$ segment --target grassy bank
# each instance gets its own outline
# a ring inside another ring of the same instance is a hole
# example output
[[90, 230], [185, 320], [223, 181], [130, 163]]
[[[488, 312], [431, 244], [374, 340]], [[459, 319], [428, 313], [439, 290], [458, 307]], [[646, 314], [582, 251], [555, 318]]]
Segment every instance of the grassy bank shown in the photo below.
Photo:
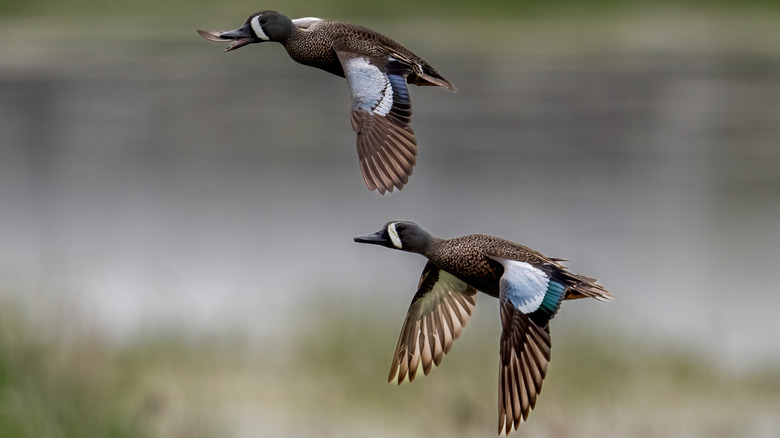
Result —
[[[401, 388], [385, 382], [399, 321], [369, 317], [369, 311], [334, 311], [303, 318], [311, 322], [295, 333], [250, 340], [237, 335], [199, 336], [190, 333], [150, 332], [120, 345], [112, 344], [92, 330], [76, 329], [64, 320], [45, 327], [24, 318], [18, 308], [6, 305], [0, 312], [0, 437], [115, 437], [308, 436], [493, 436], [496, 425], [497, 329], [488, 310], [472, 324], [439, 369]], [[664, 346], [649, 340], [624, 338], [606, 331], [586, 332], [553, 325], [554, 342], [553, 359], [539, 404], [522, 430], [535, 436], [675, 436], [728, 437], [763, 436], [780, 431], [775, 413], [780, 409], [780, 371], [767, 365], [766, 370], [726, 371], [693, 352], [683, 343]]]
[[187, 358], [182, 370], [194, 369], [199, 362], [194, 348], [179, 340], [167, 340], [161, 354], [157, 346], [148, 346], [142, 343], [128, 348], [113, 347], [96, 332], [79, 327], [58, 317], [31, 319], [21, 306], [0, 304], [0, 437], [48, 437], [113, 438], [158, 436], [163, 437], [204, 437], [215, 436], [209, 426], [208, 416], [196, 411], [196, 399], [182, 403], [175, 395], [187, 390], [186, 386], [179, 386], [174, 382], [149, 383], [148, 378], [166, 368], [173, 359]]

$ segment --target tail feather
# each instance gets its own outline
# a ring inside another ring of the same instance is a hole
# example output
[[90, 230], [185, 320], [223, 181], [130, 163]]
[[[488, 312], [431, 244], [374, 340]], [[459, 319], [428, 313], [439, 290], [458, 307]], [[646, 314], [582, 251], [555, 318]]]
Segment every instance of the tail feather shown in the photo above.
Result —
[[566, 294], [565, 299], [593, 298], [602, 301], [607, 301], [615, 297], [614, 295], [601, 285], [597, 283], [597, 279], [586, 276], [568, 273], [564, 274], [567, 278], [569, 287]]
[[439, 86], [447, 89], [453, 92], [457, 91], [453, 84], [447, 80], [441, 77], [434, 76], [424, 73], [418, 73], [414, 79], [413, 84], [420, 86]]

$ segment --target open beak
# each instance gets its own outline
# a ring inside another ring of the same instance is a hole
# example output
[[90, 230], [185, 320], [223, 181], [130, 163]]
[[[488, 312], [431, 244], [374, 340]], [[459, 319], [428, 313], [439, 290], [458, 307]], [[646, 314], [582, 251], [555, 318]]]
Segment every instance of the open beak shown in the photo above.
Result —
[[354, 237], [353, 241], [358, 243], [362, 243], [378, 245], [385, 246], [392, 245], [387, 235], [386, 229], [383, 229], [374, 233], [366, 235]]
[[246, 24], [238, 29], [231, 31], [224, 32], [213, 30], [197, 30], [198, 34], [208, 40], [216, 42], [233, 42], [224, 50], [227, 52], [231, 51], [252, 43], [262, 41], [262, 40], [256, 38], [251, 28], [251, 24]]

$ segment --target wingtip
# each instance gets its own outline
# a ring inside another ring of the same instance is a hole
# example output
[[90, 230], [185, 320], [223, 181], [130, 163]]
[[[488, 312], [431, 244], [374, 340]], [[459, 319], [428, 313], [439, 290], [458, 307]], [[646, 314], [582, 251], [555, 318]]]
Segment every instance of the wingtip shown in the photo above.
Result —
[[393, 365], [392, 363], [391, 369], [388, 376], [388, 383], [393, 383], [397, 378], [397, 384], [400, 386], [404, 379], [404, 376], [400, 373], [399, 368], [399, 363], [394, 360]]
[[512, 428], [512, 424], [514, 424], [510, 421], [503, 420], [499, 420], [498, 432], [498, 436], [508, 436], [513, 429]]
[[405, 184], [399, 183], [389, 184], [384, 186], [373, 181], [369, 181], [364, 175], [364, 181], [369, 191], [377, 191], [381, 195], [385, 195], [392, 192], [396, 189], [400, 192], [404, 188]]

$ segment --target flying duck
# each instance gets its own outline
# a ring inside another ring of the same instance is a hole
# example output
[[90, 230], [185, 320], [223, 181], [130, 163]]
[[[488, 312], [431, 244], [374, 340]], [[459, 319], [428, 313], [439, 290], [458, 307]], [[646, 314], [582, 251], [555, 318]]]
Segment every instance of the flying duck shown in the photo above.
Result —
[[478, 291], [499, 299], [502, 330], [500, 341], [500, 364], [498, 402], [498, 434], [516, 429], [534, 407], [547, 371], [551, 349], [549, 322], [555, 315], [563, 300], [587, 297], [605, 301], [614, 296], [592, 278], [571, 273], [561, 264], [562, 259], [547, 257], [526, 246], [492, 236], [476, 234], [450, 239], [435, 238], [414, 222], [392, 221], [375, 233], [354, 238], [354, 242], [378, 245], [423, 255], [428, 259], [403, 324], [387, 381], [397, 380], [399, 385], [407, 378], [413, 382], [420, 364], [425, 375], [429, 374], [433, 365], [439, 365], [467, 324], [475, 306]]
[[349, 23], [312, 17], [292, 19], [276, 11], [267, 10], [252, 14], [241, 28], [228, 32], [196, 30], [205, 39], [220, 42], [232, 42], [225, 51], [231, 51], [249, 44], [269, 41], [280, 42], [294, 61], [346, 78], [350, 90], [352, 106], [350, 118], [353, 130], [357, 133], [357, 148], [361, 172], [369, 190], [377, 190], [382, 194], [401, 188], [407, 183], [416, 163], [417, 141], [410, 125], [412, 110], [407, 83], [423, 86], [439, 86], [455, 92], [455, 87], [427, 62], [390, 38], [364, 27]]

